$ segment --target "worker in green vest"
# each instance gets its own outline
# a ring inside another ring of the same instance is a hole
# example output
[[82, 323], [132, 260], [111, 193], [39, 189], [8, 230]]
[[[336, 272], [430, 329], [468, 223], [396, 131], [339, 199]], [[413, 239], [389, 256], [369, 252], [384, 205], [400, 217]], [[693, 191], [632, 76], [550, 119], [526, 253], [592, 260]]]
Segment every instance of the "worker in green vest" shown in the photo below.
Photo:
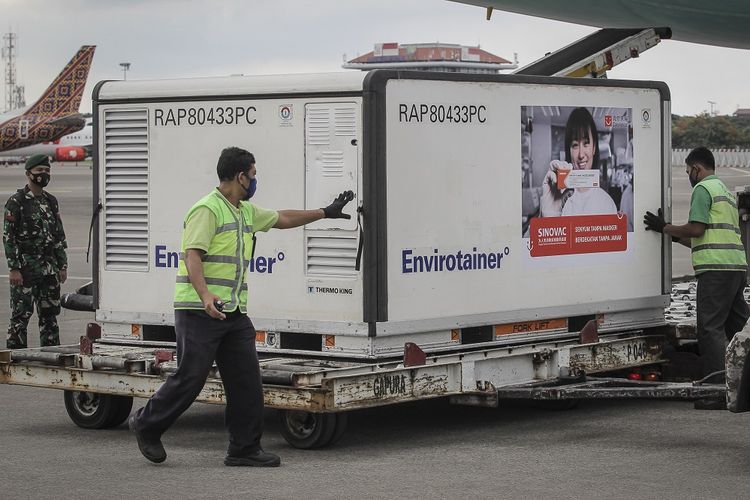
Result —
[[[665, 222], [660, 209], [658, 214], [647, 212], [644, 219], [647, 229], [670, 235], [676, 241], [691, 248], [693, 268], [697, 278], [697, 334], [704, 375], [716, 374], [708, 381], [720, 383], [724, 381], [726, 343], [744, 327], [750, 314], [743, 292], [746, 285], [747, 260], [740, 234], [739, 217], [735, 197], [715, 174], [715, 162], [712, 152], [703, 146], [691, 151], [685, 161], [687, 166], [686, 171], [693, 189], [688, 224], [675, 225]], [[703, 401], [698, 401], [695, 408], [708, 409], [725, 407], [724, 401], [713, 404]]]
[[202, 198], [190, 209], [185, 217], [181, 256], [176, 279], [174, 299], [178, 368], [149, 400], [147, 404], [129, 419], [129, 427], [135, 434], [140, 451], [150, 461], [160, 463], [167, 458], [160, 437], [194, 401], [202, 389], [214, 361], [218, 366], [226, 396], [225, 422], [230, 435], [228, 451], [224, 463], [229, 466], [278, 466], [281, 458], [262, 449], [263, 395], [260, 371], [255, 345], [256, 332], [247, 314], [247, 269], [252, 258], [255, 232], [299, 227], [324, 218], [352, 218], [341, 211], [355, 197], [352, 191], [343, 192], [327, 207], [314, 210], [269, 210], [248, 202], [257, 188], [255, 157], [249, 152], [234, 146], [222, 150], [217, 167], [220, 185]]

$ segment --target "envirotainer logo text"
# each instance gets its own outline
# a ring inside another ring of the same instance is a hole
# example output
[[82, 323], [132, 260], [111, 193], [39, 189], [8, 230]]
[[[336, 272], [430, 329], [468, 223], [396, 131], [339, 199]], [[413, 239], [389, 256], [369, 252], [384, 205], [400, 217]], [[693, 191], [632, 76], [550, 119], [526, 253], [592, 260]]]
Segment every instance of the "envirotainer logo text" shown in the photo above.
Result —
[[492, 251], [488, 252], [478, 251], [477, 247], [473, 247], [470, 251], [459, 250], [451, 253], [445, 253], [434, 247], [432, 254], [422, 255], [416, 255], [414, 249], [402, 249], [402, 274], [438, 272], [456, 272], [492, 269], [501, 269], [502, 260], [510, 254], [510, 248], [506, 246], [502, 251], [496, 252]]

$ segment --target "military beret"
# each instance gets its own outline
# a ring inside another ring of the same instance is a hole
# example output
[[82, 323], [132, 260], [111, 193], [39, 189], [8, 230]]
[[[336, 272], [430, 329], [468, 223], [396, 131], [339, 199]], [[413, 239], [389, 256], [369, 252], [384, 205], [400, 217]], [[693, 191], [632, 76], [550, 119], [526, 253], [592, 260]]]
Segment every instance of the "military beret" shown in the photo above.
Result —
[[34, 154], [28, 158], [25, 164], [25, 170], [29, 170], [37, 166], [45, 166], [50, 167], [50, 164], [48, 155], [42, 154]]

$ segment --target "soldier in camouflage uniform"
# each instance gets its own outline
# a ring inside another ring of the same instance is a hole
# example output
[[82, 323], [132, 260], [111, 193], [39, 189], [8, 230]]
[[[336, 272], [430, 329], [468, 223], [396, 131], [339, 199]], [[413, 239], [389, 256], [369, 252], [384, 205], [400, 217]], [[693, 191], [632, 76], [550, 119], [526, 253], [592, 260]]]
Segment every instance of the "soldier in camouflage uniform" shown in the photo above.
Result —
[[41, 346], [59, 345], [59, 329], [56, 317], [60, 312], [60, 286], [67, 278], [66, 240], [56, 198], [44, 190], [50, 179], [50, 164], [47, 155], [38, 154], [30, 157], [25, 165], [28, 186], [14, 193], [5, 204], [3, 241], [9, 270], [11, 313], [7, 342], [7, 349], [27, 348], [27, 326], [36, 302], [39, 325]]

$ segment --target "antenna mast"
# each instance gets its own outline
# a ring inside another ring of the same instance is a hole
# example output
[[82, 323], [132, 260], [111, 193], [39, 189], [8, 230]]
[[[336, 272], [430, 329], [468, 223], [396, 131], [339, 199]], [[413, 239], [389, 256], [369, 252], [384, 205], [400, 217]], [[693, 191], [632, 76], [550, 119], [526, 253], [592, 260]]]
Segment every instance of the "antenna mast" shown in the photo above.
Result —
[[3, 35], [2, 59], [5, 61], [4, 78], [4, 85], [5, 89], [4, 98], [4, 111], [8, 111], [26, 106], [25, 105], [24, 90], [24, 86], [17, 85], [15, 62], [17, 58], [16, 52], [17, 36], [14, 32], [10, 32]]

